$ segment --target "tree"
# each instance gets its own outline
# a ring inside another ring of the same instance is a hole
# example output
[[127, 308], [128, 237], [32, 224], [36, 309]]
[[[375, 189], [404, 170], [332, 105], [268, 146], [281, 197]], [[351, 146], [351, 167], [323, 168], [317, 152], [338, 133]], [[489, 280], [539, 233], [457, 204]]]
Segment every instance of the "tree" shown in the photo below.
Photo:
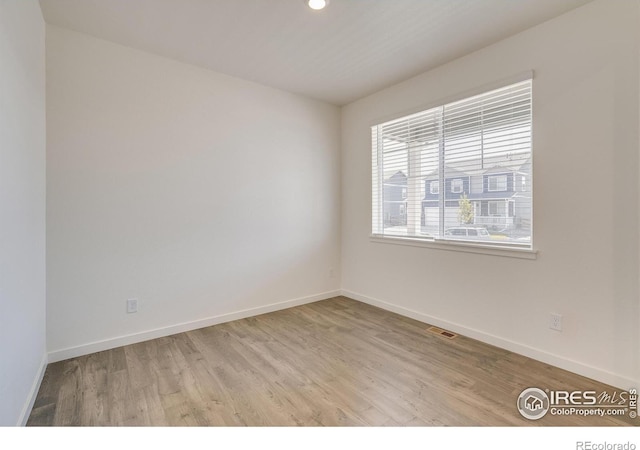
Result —
[[459, 211], [458, 216], [460, 224], [472, 224], [474, 220], [474, 216], [473, 205], [467, 197], [465, 192], [459, 200]]

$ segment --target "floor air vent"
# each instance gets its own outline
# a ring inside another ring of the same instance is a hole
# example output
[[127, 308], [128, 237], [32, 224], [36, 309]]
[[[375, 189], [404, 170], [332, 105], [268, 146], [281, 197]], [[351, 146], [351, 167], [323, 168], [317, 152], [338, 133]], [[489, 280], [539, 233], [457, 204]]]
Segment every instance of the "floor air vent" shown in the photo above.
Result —
[[433, 326], [426, 330], [430, 332], [446, 338], [449, 339], [453, 339], [457, 337], [458, 335], [452, 332]]

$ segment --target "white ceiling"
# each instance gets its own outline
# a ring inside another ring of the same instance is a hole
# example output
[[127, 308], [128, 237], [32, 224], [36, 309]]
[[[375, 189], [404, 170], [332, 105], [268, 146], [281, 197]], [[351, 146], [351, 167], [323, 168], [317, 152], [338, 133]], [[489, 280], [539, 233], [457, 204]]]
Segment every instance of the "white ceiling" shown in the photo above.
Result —
[[49, 23], [142, 50], [339, 105], [347, 103], [500, 40], [586, 3], [591, 0], [333, 0], [324, 11], [313, 11], [301, 0], [40, 0], [45, 20]]

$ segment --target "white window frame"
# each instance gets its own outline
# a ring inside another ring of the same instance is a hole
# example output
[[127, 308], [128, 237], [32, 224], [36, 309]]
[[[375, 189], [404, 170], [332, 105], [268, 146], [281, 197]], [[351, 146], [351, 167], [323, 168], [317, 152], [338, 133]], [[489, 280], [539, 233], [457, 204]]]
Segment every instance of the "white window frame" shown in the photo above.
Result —
[[463, 192], [464, 188], [464, 184], [463, 179], [459, 178], [457, 178], [451, 180], [451, 193], [459, 194]]
[[[529, 232], [532, 238], [528, 241], [518, 242], [513, 241], [497, 243], [483, 241], [479, 243], [475, 242], [451, 242], [444, 238], [444, 226], [440, 225], [440, 231], [437, 236], [421, 236], [421, 234], [425, 234], [424, 230], [420, 232], [419, 221], [417, 229], [415, 225], [406, 229], [406, 235], [392, 234], [393, 233], [384, 234], [385, 230], [381, 215], [380, 206], [382, 203], [382, 193], [376, 193], [377, 188], [379, 190], [383, 182], [384, 174], [384, 169], [382, 169], [386, 156], [382, 156], [388, 152], [385, 146], [389, 139], [393, 142], [397, 142], [398, 137], [396, 128], [390, 131], [391, 135], [379, 128], [387, 125], [396, 127], [396, 123], [408, 120], [422, 120], [422, 114], [434, 114], [431, 112], [452, 105], [455, 110], [459, 102], [455, 102], [407, 116], [402, 117], [380, 124], [372, 125], [372, 137], [375, 145], [372, 147], [373, 155], [373, 171], [372, 220], [372, 224], [373, 228], [371, 237], [372, 241], [408, 245], [416, 245], [424, 247], [470, 252], [473, 253], [484, 253], [502, 256], [511, 256], [534, 259], [537, 252], [533, 248], [533, 230], [531, 224]], [[441, 153], [441, 162], [436, 171], [440, 176], [438, 180], [433, 180], [429, 182], [428, 193], [439, 195], [438, 201], [440, 210], [443, 211], [439, 214], [441, 224], [444, 223], [444, 214], [446, 210], [445, 187], [445, 173], [448, 168], [444, 165], [444, 157], [445, 153]], [[415, 202], [419, 200], [424, 193], [424, 181], [422, 181], [423, 189], [417, 188], [414, 180], [413, 185], [409, 182], [410, 190], [409, 188], [408, 202], [415, 211]], [[484, 175], [490, 177], [495, 177], [495, 188], [487, 191], [493, 192], [508, 191], [508, 176], [504, 174], [497, 174], [495, 175]], [[528, 87], [531, 88], [531, 74], [527, 77], [523, 77], [513, 85], [506, 86], [504, 91], [499, 88], [494, 91], [501, 91], [500, 95], [508, 89], [518, 90], [521, 83], [528, 83]], [[486, 94], [488, 99], [492, 100], [493, 91], [484, 91], [475, 96], [465, 98], [460, 100], [461, 102], [477, 102], [476, 98]], [[420, 159], [416, 159], [417, 156], [410, 156], [415, 153], [411, 146], [407, 147], [409, 165], [418, 163], [421, 164]], [[525, 113], [529, 116], [524, 116], [527, 121], [527, 135], [531, 136], [531, 106], [529, 106]], [[490, 112], [499, 111], [500, 117], [515, 117], [509, 112], [505, 114], [501, 112], [507, 109], [496, 110], [494, 104], [488, 103], [486, 104], [493, 108]], [[461, 190], [459, 184], [452, 183], [450, 190], [454, 193], [461, 193], [464, 189], [464, 183]], [[525, 149], [529, 160], [531, 160], [532, 154], [530, 137]], [[416, 180], [420, 176], [424, 177], [429, 171], [425, 170], [413, 175]], [[519, 122], [521, 115], [519, 115], [516, 122], [509, 122], [510, 126], [520, 127]], [[531, 213], [529, 217], [529, 223], [533, 223], [533, 214]], [[531, 89], [529, 90], [529, 102], [528, 105], [531, 105]], [[518, 108], [524, 103], [520, 103], [510, 108]], [[411, 212], [413, 223], [415, 223], [414, 213]], [[491, 134], [495, 128], [487, 128]], [[420, 140], [422, 146], [426, 145], [424, 140]], [[455, 116], [447, 120], [457, 120]], [[414, 122], [410, 122], [409, 127], [413, 127]], [[423, 210], [425, 206], [420, 206], [419, 211]], [[416, 191], [423, 192], [419, 195], [416, 195]], [[441, 113], [443, 118], [445, 113], [443, 109]], [[500, 128], [504, 122], [498, 122]], [[529, 209], [532, 211], [533, 200]], [[487, 122], [482, 122], [484, 128]], [[526, 176], [531, 176], [528, 171]], [[519, 127], [516, 131], [522, 131]], [[413, 142], [406, 139], [405, 142]], [[503, 98], [508, 98], [506, 94]], [[415, 129], [420, 132], [420, 128]], [[444, 148], [441, 143], [440, 148]], [[514, 178], [514, 188], [516, 181]], [[425, 196], [424, 201], [428, 201]], [[465, 104], [461, 103], [463, 108]], [[407, 128], [408, 131], [413, 128]], [[419, 219], [420, 213], [417, 214]], [[521, 96], [518, 100], [522, 100]], [[531, 163], [529, 167], [533, 167]], [[377, 169], [378, 165], [381, 169]]]
[[[487, 188], [488, 192], [503, 192], [508, 190], [508, 176], [505, 174], [496, 175], [488, 176], [487, 184], [488, 184]], [[496, 187], [492, 189], [491, 185], [494, 180]]]

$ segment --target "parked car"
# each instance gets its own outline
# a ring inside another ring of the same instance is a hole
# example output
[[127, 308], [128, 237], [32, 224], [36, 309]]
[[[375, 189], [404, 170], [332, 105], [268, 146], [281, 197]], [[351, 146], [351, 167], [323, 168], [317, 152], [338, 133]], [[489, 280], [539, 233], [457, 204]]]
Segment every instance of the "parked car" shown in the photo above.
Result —
[[481, 240], [488, 240], [492, 238], [489, 233], [485, 227], [460, 226], [462, 227], [453, 227], [445, 229], [445, 237], [452, 239]]

